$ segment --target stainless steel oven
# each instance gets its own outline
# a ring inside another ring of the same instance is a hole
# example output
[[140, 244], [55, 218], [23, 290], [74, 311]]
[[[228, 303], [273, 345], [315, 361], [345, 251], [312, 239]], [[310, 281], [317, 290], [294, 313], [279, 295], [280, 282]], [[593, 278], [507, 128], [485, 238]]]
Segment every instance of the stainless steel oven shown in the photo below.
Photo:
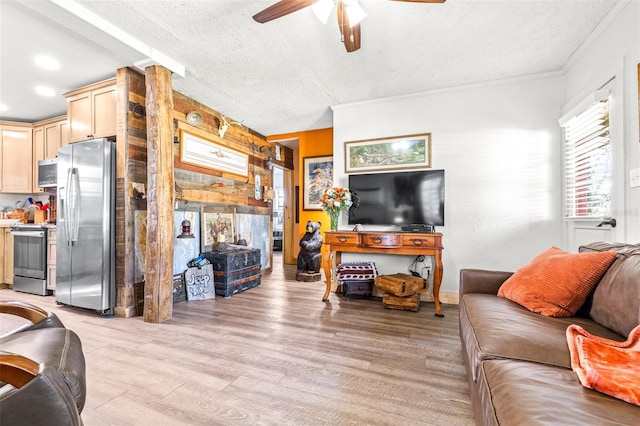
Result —
[[39, 225], [26, 225], [12, 225], [12, 232], [14, 239], [14, 282], [13, 287], [15, 291], [24, 292], [41, 295], [50, 295], [51, 291], [47, 289], [47, 231]]

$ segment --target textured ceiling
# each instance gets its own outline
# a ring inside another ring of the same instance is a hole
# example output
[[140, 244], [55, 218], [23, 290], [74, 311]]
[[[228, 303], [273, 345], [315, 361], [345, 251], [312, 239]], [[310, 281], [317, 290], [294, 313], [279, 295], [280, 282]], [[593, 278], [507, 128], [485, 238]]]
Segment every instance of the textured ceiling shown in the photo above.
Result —
[[[426, 4], [373, 0], [360, 0], [368, 16], [362, 23], [362, 49], [348, 54], [340, 42], [338, 27], [333, 16], [326, 25], [319, 22], [308, 8], [265, 24], [257, 24], [250, 17], [275, 1], [225, 0], [207, 1], [169, 1], [91, 0], [78, 3], [141, 41], [163, 53], [186, 67], [186, 78], [174, 77], [174, 88], [265, 135], [332, 127], [331, 106], [492, 80], [560, 70], [570, 57], [615, 5], [618, 0], [448, 0], [443, 4]], [[5, 24], [3, 11], [1, 100], [4, 104], [4, 92], [13, 87], [4, 74], [14, 66], [5, 62]], [[108, 64], [131, 65], [131, 57], [114, 51]], [[90, 68], [95, 59], [88, 59], [76, 66]], [[75, 59], [82, 55], [82, 47], [73, 47]], [[12, 78], [20, 79], [20, 70], [13, 70]]]

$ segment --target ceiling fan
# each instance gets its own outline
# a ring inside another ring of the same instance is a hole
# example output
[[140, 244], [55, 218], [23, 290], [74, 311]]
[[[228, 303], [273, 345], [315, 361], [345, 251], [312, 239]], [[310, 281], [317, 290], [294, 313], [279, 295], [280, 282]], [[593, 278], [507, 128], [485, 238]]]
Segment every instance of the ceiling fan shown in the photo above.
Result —
[[[359, 5], [358, 0], [281, 0], [270, 6], [253, 16], [254, 20], [260, 23], [265, 23], [292, 13], [312, 5], [313, 11], [319, 19], [325, 23], [335, 4], [337, 7], [337, 18], [341, 36], [341, 40], [344, 44], [347, 52], [352, 52], [358, 50], [361, 45], [361, 30], [360, 23], [366, 14]], [[447, 0], [391, 0], [396, 1], [422, 3], [443, 3]]]

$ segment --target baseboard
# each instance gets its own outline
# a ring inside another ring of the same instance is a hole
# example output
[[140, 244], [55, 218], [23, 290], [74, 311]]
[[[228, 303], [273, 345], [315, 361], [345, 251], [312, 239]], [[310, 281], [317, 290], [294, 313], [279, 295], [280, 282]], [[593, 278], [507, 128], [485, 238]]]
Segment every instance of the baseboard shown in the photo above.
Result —
[[[459, 292], [444, 291], [439, 292], [439, 298], [441, 303], [457, 305], [459, 304]], [[434, 300], [431, 292], [427, 292], [421, 296], [421, 301], [433, 302]]]

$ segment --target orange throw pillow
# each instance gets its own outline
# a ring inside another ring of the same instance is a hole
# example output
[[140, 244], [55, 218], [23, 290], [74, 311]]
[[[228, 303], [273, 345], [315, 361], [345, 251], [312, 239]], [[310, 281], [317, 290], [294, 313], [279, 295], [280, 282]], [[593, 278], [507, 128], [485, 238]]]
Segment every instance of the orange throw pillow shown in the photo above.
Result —
[[516, 271], [499, 289], [498, 296], [506, 298], [515, 302], [534, 312], [553, 317], [567, 317], [574, 316], [577, 311], [584, 303], [590, 293], [616, 258], [616, 253], [611, 251], [599, 252], [572, 253], [566, 252], [556, 247], [552, 247], [534, 258], [532, 262]]

